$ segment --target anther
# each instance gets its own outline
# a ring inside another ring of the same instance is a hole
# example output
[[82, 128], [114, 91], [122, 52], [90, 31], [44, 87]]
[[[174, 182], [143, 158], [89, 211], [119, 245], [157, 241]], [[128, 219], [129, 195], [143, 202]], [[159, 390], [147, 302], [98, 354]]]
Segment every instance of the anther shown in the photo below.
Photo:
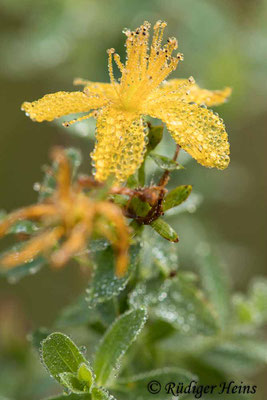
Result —
[[188, 78], [188, 82], [194, 84], [195, 82], [194, 78], [191, 76]]

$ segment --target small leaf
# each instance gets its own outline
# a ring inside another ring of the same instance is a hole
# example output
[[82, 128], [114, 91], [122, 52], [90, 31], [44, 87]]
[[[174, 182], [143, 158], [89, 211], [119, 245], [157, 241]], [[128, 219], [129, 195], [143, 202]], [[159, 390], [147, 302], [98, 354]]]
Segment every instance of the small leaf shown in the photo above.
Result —
[[115, 195], [111, 195], [110, 198], [115, 204], [122, 206], [126, 206], [126, 204], [127, 204], [129, 200], [128, 196], [119, 194], [113, 194]]
[[147, 152], [150, 152], [155, 149], [156, 146], [161, 142], [163, 135], [163, 130], [164, 130], [163, 126], [159, 125], [161, 126], [153, 126], [149, 127], [148, 139], [149, 141], [147, 147]]
[[179, 278], [166, 279], [163, 283], [157, 278], [151, 280], [137, 285], [136, 289], [131, 293], [130, 304], [135, 307], [143, 306], [148, 308], [149, 314], [153, 319], [158, 319], [163, 320], [169, 323], [182, 334], [191, 335], [199, 334], [208, 335], [212, 335], [218, 331], [216, 316], [212, 308], [203, 295], [195, 285], [185, 280], [179, 274]]
[[134, 197], [131, 201], [129, 208], [131, 210], [133, 210], [136, 215], [143, 217], [145, 217], [149, 211], [150, 211], [151, 207], [148, 203], [144, 202], [137, 197]]
[[48, 336], [41, 344], [41, 358], [43, 362], [50, 374], [54, 378], [61, 383], [60, 374], [66, 372], [77, 374], [80, 364], [87, 363], [87, 361], [77, 347], [70, 338], [65, 335], [61, 333], [56, 332]]
[[95, 356], [94, 369], [96, 376], [96, 380], [99, 385], [105, 385], [110, 378], [114, 370], [118, 368], [121, 359], [131, 344], [136, 338], [142, 329], [146, 320], [146, 313], [144, 309], [137, 310], [132, 310], [119, 317], [110, 327], [104, 336], [98, 348]]
[[138, 181], [138, 175], [136, 171], [133, 175], [129, 176], [129, 178], [127, 180], [127, 184], [126, 186], [130, 188], [134, 188], [138, 186], [139, 182]]
[[[144, 372], [144, 373], [120, 379], [116, 381], [115, 390], [119, 392], [122, 391], [122, 393], [128, 390], [128, 398], [131, 399], [141, 399], [139, 400], [153, 399], [156, 393], [150, 393], [148, 389], [148, 384], [154, 381], [157, 382], [160, 382], [161, 387], [165, 394], [168, 390], [168, 384], [171, 382], [182, 382], [184, 386], [189, 384], [192, 381], [198, 382], [196, 376], [185, 370], [173, 367], [174, 368], [166, 368]], [[155, 382], [154, 387], [152, 383], [151, 389], [158, 389]], [[172, 398], [171, 391], [166, 398], [170, 397], [170, 399]]]
[[113, 397], [115, 396], [110, 395], [105, 389], [101, 388], [93, 388], [92, 393], [92, 400], [117, 400]]
[[115, 274], [115, 263], [113, 250], [111, 246], [106, 247], [105, 249], [94, 252], [94, 257], [95, 265], [94, 274], [89, 287], [87, 290], [87, 301], [90, 308], [95, 307], [96, 305], [104, 302], [119, 294], [126, 286], [132, 273], [137, 265], [140, 248], [140, 244], [130, 246], [130, 259], [127, 272], [124, 277], [118, 278]]
[[90, 389], [94, 381], [94, 376], [92, 371], [89, 367], [88, 364], [83, 363], [81, 364], [80, 365], [77, 374], [79, 381], [86, 382], [87, 385]]
[[163, 210], [164, 212], [183, 203], [188, 197], [190, 194], [192, 190], [192, 186], [190, 185], [182, 185], [172, 190], [165, 196], [163, 204]]
[[154, 153], [150, 152], [149, 155], [157, 165], [159, 167], [162, 169], [166, 170], [171, 171], [177, 170], [184, 169], [184, 167], [176, 161], [175, 161], [170, 158]]
[[88, 390], [89, 393], [89, 388], [81, 382], [79, 380], [73, 373], [69, 372], [63, 372], [58, 375], [60, 383], [66, 388], [70, 390], [72, 392], [77, 394], [81, 394]]
[[156, 219], [158, 220], [153, 221], [150, 225], [154, 230], [164, 238], [172, 242], [178, 242], [179, 240], [177, 233], [174, 230], [169, 224], [162, 219], [160, 218]]

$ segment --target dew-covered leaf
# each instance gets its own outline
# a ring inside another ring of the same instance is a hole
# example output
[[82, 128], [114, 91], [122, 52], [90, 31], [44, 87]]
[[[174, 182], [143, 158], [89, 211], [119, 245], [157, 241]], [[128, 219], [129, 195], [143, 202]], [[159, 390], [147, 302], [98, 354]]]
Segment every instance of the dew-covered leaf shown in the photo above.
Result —
[[74, 393], [81, 394], [88, 390], [89, 393], [89, 387], [82, 382], [79, 381], [79, 379], [73, 373], [69, 372], [63, 372], [58, 375], [60, 383], [66, 388], [72, 392]]
[[188, 197], [190, 194], [192, 190], [192, 186], [190, 185], [181, 185], [183, 186], [179, 186], [172, 190], [165, 196], [163, 204], [163, 210], [164, 212], [183, 203]]
[[164, 127], [160, 125], [158, 126], [153, 126], [149, 127], [148, 139], [147, 152], [148, 153], [155, 149], [155, 148], [161, 141], [162, 140]]
[[175, 278], [166, 280], [162, 283], [156, 278], [145, 283], [140, 283], [131, 294], [130, 301], [131, 305], [138, 308], [142, 305], [148, 308], [149, 314], [153, 319], [158, 319], [163, 320], [171, 324], [181, 333], [191, 335], [197, 334], [212, 335], [218, 331], [216, 317], [212, 308], [204, 297], [202, 293], [196, 288], [194, 284], [183, 279], [182, 276]]
[[94, 382], [94, 375], [91, 369], [88, 364], [89, 363], [81, 363], [79, 367], [77, 373], [77, 377], [79, 381], [87, 383], [86, 384], [90, 389]]
[[99, 385], [105, 385], [108, 381], [115, 370], [118, 369], [120, 361], [125, 353], [142, 329], [146, 320], [146, 311], [143, 309], [129, 311], [119, 317], [110, 327], [104, 336], [98, 348], [95, 356], [94, 369], [96, 376], [96, 380]]
[[217, 314], [217, 318], [220, 326], [223, 329], [227, 328], [231, 312], [229, 299], [230, 297], [229, 284], [227, 280], [226, 275], [218, 261], [215, 256], [212, 255], [209, 249], [201, 251], [200, 247], [196, 257], [197, 264], [199, 265], [202, 281], [202, 285], [204, 288], [210, 301], [212, 304]]
[[158, 167], [165, 170], [172, 171], [177, 170], [184, 169], [184, 167], [176, 161], [172, 160], [172, 159], [162, 155], [157, 154], [153, 152], [150, 152], [149, 155], [150, 158], [156, 163]]
[[[127, 397], [130, 399], [146, 400], [155, 398], [156, 391], [154, 394], [149, 392], [148, 385], [150, 385], [150, 389], [157, 391], [159, 388], [157, 382], [159, 382], [161, 386], [161, 390], [160, 393], [164, 393], [165, 395], [164, 399], [171, 398], [170, 382], [181, 382], [185, 385], [188, 385], [193, 380], [197, 382], [197, 378], [193, 374], [188, 371], [178, 368], [172, 367], [174, 368], [166, 368], [144, 372], [144, 373], [128, 377], [122, 379], [118, 379], [115, 383], [115, 389], [118, 393], [128, 391]], [[160, 396], [159, 392], [157, 396]]]
[[146, 280], [150, 277], [158, 275], [159, 271], [166, 277], [176, 274], [178, 267], [178, 259], [177, 246], [176, 244], [166, 240], [157, 234], [157, 232], [151, 229], [151, 227], [147, 226], [143, 233], [143, 241], [141, 250], [140, 255], [140, 264], [142, 267], [140, 270], [141, 277]]
[[5, 277], [8, 281], [10, 283], [16, 283], [21, 279], [29, 275], [32, 275], [40, 271], [46, 264], [47, 263], [44, 257], [40, 256], [26, 263], [24, 263], [15, 267], [7, 269], [3, 266], [1, 266], [1, 257], [10, 252], [19, 251], [23, 246], [23, 242], [22, 244], [16, 245], [11, 247], [11, 248], [0, 254], [0, 277]]
[[173, 216], [179, 215], [185, 213], [185, 212], [192, 213], [196, 212], [196, 211], [201, 204], [203, 200], [203, 196], [199, 193], [191, 192], [190, 196], [182, 203], [177, 207], [172, 208], [167, 210], [168, 212], [168, 217]]
[[141, 200], [137, 197], [136, 197], [132, 199], [130, 204], [129, 209], [134, 211], [135, 214], [142, 217], [145, 217], [150, 210], [151, 208], [151, 206], [147, 203]]
[[160, 235], [164, 238], [172, 242], [178, 242], [179, 240], [179, 238], [177, 234], [171, 226], [165, 221], [161, 218], [158, 218], [149, 225]]
[[50, 397], [43, 400], [93, 400], [92, 395], [88, 393], [82, 394], [77, 394], [73, 393], [69, 395], [64, 394], [57, 396]]
[[92, 400], [117, 400], [113, 397], [115, 396], [110, 395], [107, 390], [106, 390], [102, 388], [98, 388], [96, 387], [92, 389]]
[[115, 261], [114, 252], [111, 246], [108, 246], [100, 251], [95, 251], [93, 256], [95, 265], [93, 276], [88, 289], [87, 290], [87, 301], [90, 308], [94, 307], [98, 304], [105, 302], [120, 293], [126, 286], [132, 273], [137, 265], [140, 248], [139, 243], [131, 246], [129, 251], [130, 259], [127, 272], [124, 277], [118, 278], [115, 273]]
[[60, 374], [67, 372], [77, 374], [79, 367], [82, 363], [87, 363], [87, 361], [76, 345], [75, 345], [71, 339], [64, 334], [56, 332], [48, 336], [41, 344], [41, 357], [42, 361], [46, 367], [50, 374], [54, 378], [61, 383]]

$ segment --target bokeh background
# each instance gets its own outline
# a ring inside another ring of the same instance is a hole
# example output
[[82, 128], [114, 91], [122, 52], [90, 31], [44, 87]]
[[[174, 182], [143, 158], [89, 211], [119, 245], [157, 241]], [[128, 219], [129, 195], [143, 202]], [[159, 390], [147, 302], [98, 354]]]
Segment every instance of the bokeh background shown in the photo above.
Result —
[[[0, 0], [0, 44], [1, 124], [0, 147], [0, 209], [10, 210], [34, 202], [37, 196], [32, 185], [42, 179], [42, 165], [49, 162], [49, 149], [56, 144], [79, 147], [84, 155], [83, 172], [90, 172], [89, 154], [93, 147], [93, 122], [82, 122], [73, 129], [66, 131], [57, 123], [35, 124], [20, 111], [20, 105], [25, 100], [34, 100], [47, 93], [62, 90], [73, 90], [72, 83], [74, 77], [80, 76], [95, 81], [108, 81], [106, 48], [114, 47], [122, 55], [124, 51], [123, 27], [134, 28], [147, 19], [153, 23], [159, 19], [166, 20], [168, 24], [166, 35], [178, 37], [179, 50], [185, 54], [185, 60], [171, 76], [179, 78], [193, 76], [199, 84], [206, 88], [215, 89], [231, 86], [234, 90], [230, 101], [217, 110], [225, 121], [231, 144], [231, 165], [225, 172], [205, 169], [183, 154], [182, 158], [186, 167], [185, 171], [173, 173], [172, 184], [192, 183], [196, 202], [189, 207], [189, 213], [178, 215], [172, 222], [181, 237], [178, 247], [181, 268], [195, 268], [195, 251], [208, 245], [222, 258], [234, 289], [243, 291], [255, 275], [266, 275], [266, 197], [267, 192], [266, 183], [267, 116], [266, 104], [267, 82], [266, 76], [267, 64], [267, 0], [37, 0]], [[1, 339], [0, 350], [4, 354], [10, 345], [20, 348], [24, 346], [25, 334], [36, 327], [50, 325], [63, 305], [67, 304], [80, 293], [87, 283], [83, 273], [75, 266], [69, 266], [58, 273], [48, 269], [14, 284], [0, 279], [0, 309]], [[166, 137], [161, 149], [167, 155], [173, 152], [173, 143]], [[17, 379], [23, 388], [28, 375], [18, 372]], [[255, 381], [260, 384], [264, 394], [263, 374], [255, 376]], [[15, 398], [24, 398], [19, 390]], [[12, 396], [12, 382], [9, 389]]]

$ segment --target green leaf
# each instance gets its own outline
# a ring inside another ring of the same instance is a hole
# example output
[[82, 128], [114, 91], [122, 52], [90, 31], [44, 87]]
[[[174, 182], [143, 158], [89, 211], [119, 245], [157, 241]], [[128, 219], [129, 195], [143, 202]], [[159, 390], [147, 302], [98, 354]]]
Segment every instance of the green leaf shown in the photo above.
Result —
[[[8, 269], [2, 268], [0, 270], [0, 277], [5, 277], [8, 281], [10, 283], [16, 283], [21, 279], [29, 275], [32, 275], [36, 273], [42, 269], [46, 264], [47, 263], [45, 259], [41, 256], [40, 256], [29, 262], [19, 265], [13, 268]], [[0, 255], [1, 260], [1, 256], [7, 253], [15, 251], [21, 249], [24, 243], [22, 244], [16, 245], [11, 247], [11, 248]]]
[[170, 158], [154, 153], [150, 152], [152, 153], [149, 153], [149, 157], [156, 163], [158, 167], [165, 170], [172, 171], [177, 170], [184, 169], [184, 167], [176, 161], [175, 161]]
[[88, 364], [83, 363], [81, 364], [80, 365], [77, 374], [77, 379], [78, 377], [79, 381], [85, 382], [90, 389], [94, 382], [94, 376], [92, 371], [89, 367]]
[[149, 211], [150, 211], [151, 207], [148, 203], [144, 202], [137, 197], [134, 197], [131, 201], [129, 208], [131, 210], [137, 215], [143, 217], [145, 217]]
[[171, 324], [179, 332], [186, 335], [197, 335], [195, 334], [212, 335], [218, 332], [216, 316], [212, 308], [198, 288], [192, 283], [185, 280], [180, 275], [177, 278], [167, 279], [162, 283], [158, 278], [152, 279], [144, 283], [140, 283], [131, 294], [130, 299], [130, 304], [135, 307], [143, 306], [147, 308], [152, 319], [158, 319], [163, 320]]
[[44, 399], [47, 400], [93, 400], [92, 396], [88, 393], [82, 394], [75, 394], [73, 393], [69, 395], [63, 394], [55, 397], [51, 397]]
[[148, 153], [155, 149], [155, 148], [161, 141], [162, 140], [164, 127], [162, 126], [150, 126], [149, 128], [148, 139], [149, 141], [147, 147], [147, 153]]
[[126, 204], [127, 204], [129, 200], [128, 196], [119, 194], [114, 194], [110, 196], [110, 199], [116, 204], [120, 206], [126, 206]]
[[230, 306], [230, 297], [229, 284], [227, 280], [226, 275], [215, 256], [210, 253], [209, 249], [202, 251], [200, 249], [196, 258], [197, 263], [199, 266], [202, 280], [202, 284], [206, 292], [211, 303], [216, 311], [219, 324], [222, 329], [227, 329], [231, 311]]
[[69, 337], [61, 333], [56, 332], [48, 336], [41, 344], [41, 357], [42, 361], [46, 367], [50, 374], [54, 378], [61, 383], [60, 374], [67, 372], [77, 374], [78, 371], [81, 364], [84, 363], [88, 364], [86, 360], [83, 355], [78, 348]]
[[110, 327], [104, 336], [98, 348], [95, 356], [94, 369], [96, 376], [96, 380], [99, 385], [105, 385], [111, 377], [114, 370], [118, 368], [123, 356], [131, 344], [136, 338], [142, 329], [146, 320], [146, 312], [143, 308], [138, 310], [132, 310], [119, 317]]
[[79, 394], [86, 392], [86, 391], [89, 392], [89, 390], [88, 386], [81, 382], [79, 380], [73, 373], [69, 372], [63, 372], [58, 375], [60, 383], [66, 388], [70, 390], [71, 392]]
[[192, 190], [192, 186], [190, 185], [182, 185], [170, 191], [165, 197], [163, 203], [163, 210], [164, 212], [183, 203], [188, 197], [190, 194]]
[[171, 226], [161, 218], [156, 219], [158, 220], [153, 221], [150, 225], [156, 232], [164, 238], [172, 242], [178, 242], [179, 240], [179, 238], [177, 234]]
[[[122, 391], [123, 393], [127, 390], [129, 399], [137, 399], [142, 400], [151, 399], [155, 398], [155, 394], [150, 393], [148, 389], [148, 385], [152, 382], [159, 382], [161, 386], [161, 390], [158, 394], [159, 397], [161, 392], [166, 395], [165, 387], [168, 388], [168, 382], [181, 382], [185, 385], [188, 385], [191, 381], [195, 380], [197, 383], [197, 378], [191, 373], [185, 370], [173, 367], [174, 368], [166, 368], [155, 370], [150, 371], [118, 380], [115, 384], [115, 390], [119, 392]], [[151, 389], [158, 389], [157, 383], [153, 383], [155, 384], [151, 384]], [[164, 398], [169, 396], [171, 400], [171, 394], [167, 395]]]
[[138, 186], [139, 185], [138, 178], [138, 174], [136, 171], [134, 174], [130, 176], [127, 180], [127, 184], [126, 186], [130, 188], [134, 188]]
[[105, 389], [101, 388], [93, 388], [92, 393], [92, 400], [116, 400], [113, 395], [112, 397]]
[[115, 273], [115, 262], [114, 253], [112, 247], [108, 245], [105, 249], [94, 252], [95, 267], [93, 277], [87, 290], [87, 301], [90, 308], [94, 307], [98, 304], [102, 303], [118, 295], [126, 286], [130, 278], [132, 273], [135, 269], [137, 264], [140, 248], [140, 244], [130, 246], [130, 259], [127, 272], [124, 277], [118, 278]]

